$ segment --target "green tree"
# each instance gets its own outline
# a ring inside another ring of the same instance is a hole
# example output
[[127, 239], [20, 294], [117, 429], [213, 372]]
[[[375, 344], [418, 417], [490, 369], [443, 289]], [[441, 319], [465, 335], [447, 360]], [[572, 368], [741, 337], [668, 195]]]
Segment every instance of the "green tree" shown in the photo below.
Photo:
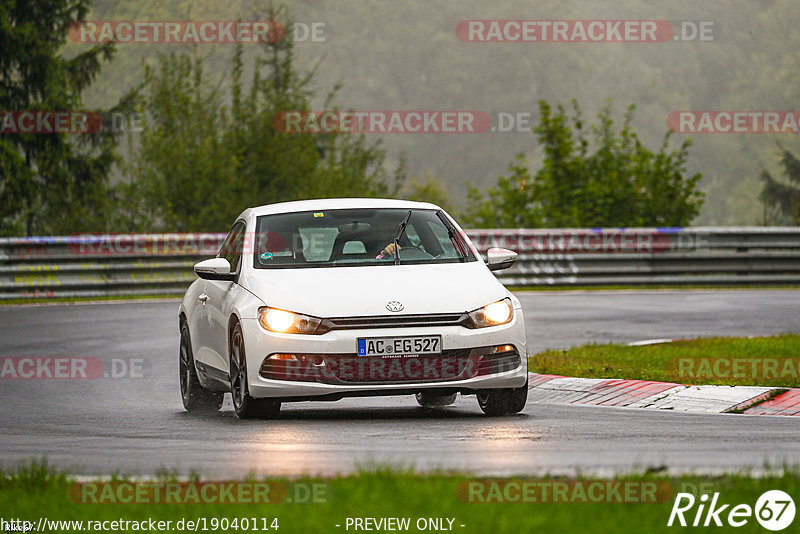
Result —
[[[393, 173], [386, 170], [385, 153], [377, 143], [368, 143], [364, 136], [339, 132], [321, 133], [291, 133], [283, 131], [276, 119], [282, 111], [308, 112], [315, 95], [311, 87], [315, 71], [301, 72], [295, 65], [292, 39], [287, 38], [264, 44], [264, 54], [256, 58], [248, 88], [242, 81], [244, 69], [242, 46], [236, 47], [231, 63], [230, 92], [222, 91], [221, 82], [211, 83], [206, 77], [201, 59], [175, 53], [160, 57], [158, 69], [147, 71], [141, 91], [140, 107], [148, 119], [130, 166], [132, 182], [126, 185], [130, 211], [125, 215], [128, 228], [140, 230], [208, 231], [225, 229], [244, 207], [289, 200], [345, 196], [393, 196], [406, 176], [402, 160]], [[268, 12], [269, 20], [281, 20], [286, 28], [285, 8]], [[336, 109], [333, 103], [337, 87], [324, 98], [324, 109]]]
[[781, 154], [780, 161], [783, 167], [784, 175], [788, 180], [788, 184], [777, 180], [767, 171], [763, 170], [761, 177], [763, 184], [760, 200], [764, 203], [765, 211], [765, 223], [800, 225], [800, 160], [789, 151], [781, 146], [780, 148]]
[[145, 118], [136, 146], [129, 143], [136, 156], [125, 167], [131, 180], [120, 185], [119, 191], [125, 201], [118, 217], [118, 225], [131, 231], [181, 231], [223, 229], [231, 223], [236, 214], [229, 209], [236, 169], [226, 139], [226, 129], [230, 123], [227, 112], [220, 104], [219, 92], [204, 83], [203, 62], [198, 58], [173, 53], [159, 57], [157, 70], [146, 68], [138, 108]]
[[[107, 230], [110, 201], [107, 177], [115, 161], [113, 136], [100, 134], [32, 133], [3, 133], [0, 139], [0, 232], [6, 235], [28, 235]], [[67, 60], [62, 54], [69, 27], [73, 22], [84, 19], [88, 11], [89, 0], [0, 0], [0, 109], [6, 112], [25, 111], [70, 111], [82, 109], [81, 95], [99, 73], [102, 61], [111, 59], [114, 51], [113, 44], [102, 44], [91, 47]]]
[[631, 125], [635, 108], [632, 104], [625, 114], [623, 125], [619, 131], [614, 127], [610, 105], [598, 113], [598, 123], [586, 128], [577, 104], [573, 99], [573, 114], [570, 118], [561, 104], [554, 109], [544, 101], [540, 101], [540, 120], [534, 131], [543, 150], [543, 162], [532, 178], [524, 156], [518, 154], [516, 162], [509, 166], [509, 177], [500, 177], [496, 185], [488, 189], [485, 196], [474, 187], [470, 187], [467, 219], [470, 224], [482, 227], [614, 227], [637, 226], [687, 226], [698, 213], [703, 201], [703, 195], [695, 189], [702, 175], [686, 176], [686, 163], [690, 141], [685, 141], [679, 149], [669, 150], [670, 132], [666, 133], [659, 151], [655, 153], [642, 144]]
[[523, 154], [518, 154], [513, 162], [509, 166], [509, 175], [499, 177], [496, 185], [488, 188], [485, 196], [479, 189], [473, 186], [468, 187], [468, 200], [467, 209], [464, 219], [467, 224], [474, 227], [495, 228], [526, 228], [541, 227], [542, 223], [538, 209], [530, 194], [531, 179], [526, 158]]

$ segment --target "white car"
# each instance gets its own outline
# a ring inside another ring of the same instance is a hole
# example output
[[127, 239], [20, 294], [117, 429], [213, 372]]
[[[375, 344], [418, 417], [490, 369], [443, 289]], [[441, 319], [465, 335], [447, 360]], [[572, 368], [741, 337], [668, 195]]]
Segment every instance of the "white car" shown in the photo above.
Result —
[[375, 199], [327, 199], [280, 203], [247, 209], [236, 219], [217, 256], [193, 266], [199, 278], [190, 285], [180, 306], [180, 385], [184, 407], [191, 411], [218, 411], [225, 392], [231, 392], [236, 415], [244, 419], [277, 417], [282, 402], [339, 400], [344, 397], [414, 395], [421, 406], [431, 408], [453, 404], [457, 394], [476, 394], [480, 408], [489, 416], [521, 412], [527, 400], [527, 358], [525, 329], [520, 302], [490, 272], [509, 267], [516, 261], [517, 253], [503, 249], [489, 249], [486, 264], [461, 228], [439, 207], [429, 203]]

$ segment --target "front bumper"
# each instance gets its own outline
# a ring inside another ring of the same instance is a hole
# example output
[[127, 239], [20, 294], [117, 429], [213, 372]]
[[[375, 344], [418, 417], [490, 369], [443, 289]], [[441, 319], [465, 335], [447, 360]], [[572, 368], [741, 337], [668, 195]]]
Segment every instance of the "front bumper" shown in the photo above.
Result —
[[[275, 334], [264, 330], [255, 319], [242, 320], [250, 395], [256, 398], [279, 398], [283, 401], [300, 400], [333, 400], [348, 396], [361, 396], [407, 394], [425, 390], [470, 393], [483, 389], [514, 388], [523, 386], [527, 379], [527, 349], [522, 312], [518, 308], [510, 324], [472, 330], [461, 326], [429, 326], [409, 328], [370, 328], [336, 330], [320, 335]], [[356, 355], [356, 340], [360, 337], [399, 337], [442, 335], [442, 355], [431, 356], [383, 358], [364, 358]], [[284, 355], [281, 360], [267, 359], [276, 354]]]

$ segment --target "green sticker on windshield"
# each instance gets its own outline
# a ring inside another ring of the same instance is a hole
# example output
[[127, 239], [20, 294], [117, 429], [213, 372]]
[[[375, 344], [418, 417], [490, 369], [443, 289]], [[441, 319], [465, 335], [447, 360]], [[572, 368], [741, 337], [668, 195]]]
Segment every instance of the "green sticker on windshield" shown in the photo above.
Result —
[[263, 260], [271, 260], [273, 257], [273, 253], [269, 252], [265, 252], [260, 254], [260, 259]]

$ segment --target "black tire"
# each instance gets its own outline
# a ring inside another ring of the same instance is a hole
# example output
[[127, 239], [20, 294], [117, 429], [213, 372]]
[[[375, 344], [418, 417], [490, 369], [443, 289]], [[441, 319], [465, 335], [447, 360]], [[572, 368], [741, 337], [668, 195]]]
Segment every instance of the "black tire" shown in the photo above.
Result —
[[511, 389], [500, 389], [484, 390], [478, 391], [477, 396], [478, 402], [481, 409], [486, 415], [493, 416], [498, 416], [515, 414], [523, 410], [527, 401], [528, 391], [528, 383], [526, 379], [525, 385], [519, 388]]
[[242, 419], [269, 419], [277, 417], [281, 406], [280, 402], [269, 399], [256, 399], [250, 396], [247, 381], [247, 371], [244, 344], [241, 327], [237, 322], [232, 330], [230, 342], [230, 372], [231, 390], [235, 414]]
[[185, 320], [181, 320], [180, 326], [179, 376], [182, 401], [185, 409], [191, 412], [204, 412], [209, 413], [218, 411], [223, 404], [224, 393], [207, 390], [202, 387], [198, 378], [194, 362], [188, 326]]
[[451, 405], [456, 401], [457, 393], [446, 395], [438, 395], [432, 392], [421, 392], [416, 393], [415, 397], [419, 405], [424, 408], [442, 408]]

